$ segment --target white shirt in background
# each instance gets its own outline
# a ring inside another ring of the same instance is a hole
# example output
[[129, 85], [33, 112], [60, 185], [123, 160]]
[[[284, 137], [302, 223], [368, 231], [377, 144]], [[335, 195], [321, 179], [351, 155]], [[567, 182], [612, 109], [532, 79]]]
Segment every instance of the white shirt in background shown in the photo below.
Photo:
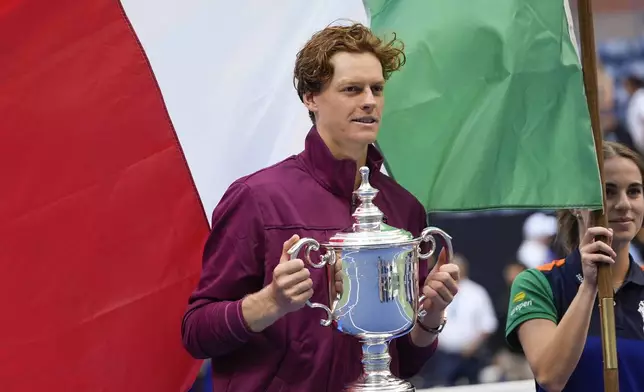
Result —
[[632, 96], [629, 102], [626, 115], [627, 124], [626, 122], [628, 131], [632, 137], [633, 143], [640, 153], [644, 152], [644, 89], [638, 89]]
[[469, 279], [464, 279], [459, 282], [459, 291], [450, 305], [446, 309], [447, 324], [439, 337], [439, 348], [445, 352], [454, 353], [459, 353], [475, 341], [483, 333], [491, 334], [495, 332], [498, 327], [498, 323], [492, 303], [491, 299], [487, 291], [479, 284]]

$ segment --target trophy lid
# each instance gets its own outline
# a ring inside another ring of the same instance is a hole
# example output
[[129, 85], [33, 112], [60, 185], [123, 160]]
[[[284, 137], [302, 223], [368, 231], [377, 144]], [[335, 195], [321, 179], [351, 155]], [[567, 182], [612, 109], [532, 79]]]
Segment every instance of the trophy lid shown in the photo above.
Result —
[[361, 202], [358, 206], [352, 216], [354, 221], [352, 228], [347, 231], [338, 233], [329, 239], [330, 246], [347, 246], [392, 245], [413, 241], [413, 236], [407, 231], [389, 226], [383, 222], [383, 213], [372, 201], [380, 191], [369, 184], [369, 174], [370, 170], [367, 166], [363, 166], [359, 170], [361, 177], [361, 184], [357, 190], [353, 192]]

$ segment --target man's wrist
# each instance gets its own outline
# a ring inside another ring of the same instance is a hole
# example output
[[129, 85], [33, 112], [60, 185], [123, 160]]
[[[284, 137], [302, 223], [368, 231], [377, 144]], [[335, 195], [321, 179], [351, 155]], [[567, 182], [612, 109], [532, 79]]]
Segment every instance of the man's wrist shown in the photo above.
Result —
[[440, 333], [446, 320], [444, 310], [436, 314], [428, 314], [424, 317], [417, 320], [417, 324], [424, 330], [429, 332], [430, 331], [438, 331], [433, 333]]
[[273, 289], [271, 285], [267, 285], [257, 293], [260, 297], [262, 305], [266, 307], [266, 313], [267, 315], [276, 317], [276, 319], [283, 317], [286, 314], [278, 304], [273, 293]]
[[270, 286], [266, 286], [261, 290], [245, 297], [242, 301], [242, 313], [247, 325], [252, 332], [260, 332], [285, 315], [283, 313], [271, 294], [270, 290], [271, 290]]
[[425, 316], [422, 320], [418, 319], [415, 326], [410, 335], [412, 342], [419, 347], [426, 347], [433, 344], [442, 330], [445, 323], [444, 313], [442, 311], [440, 314], [433, 316]]
[[415, 327], [414, 327], [409, 335], [413, 344], [418, 347], [425, 347], [429, 346], [434, 343], [438, 336], [438, 333], [433, 333], [426, 330], [422, 324], [418, 320]]
[[423, 323], [424, 322], [418, 321], [417, 325], [418, 325], [419, 328], [428, 333], [431, 334], [437, 335], [438, 334], [441, 332], [440, 329], [441, 325], [439, 323], [437, 326], [433, 327], [428, 326]]

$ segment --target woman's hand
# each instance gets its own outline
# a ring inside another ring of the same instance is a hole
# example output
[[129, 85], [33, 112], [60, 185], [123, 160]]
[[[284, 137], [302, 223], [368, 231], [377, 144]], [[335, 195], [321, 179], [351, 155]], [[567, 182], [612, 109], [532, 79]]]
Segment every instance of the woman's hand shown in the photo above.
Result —
[[[614, 264], [616, 255], [615, 251], [611, 247], [613, 233], [612, 229], [601, 227], [591, 227], [586, 232], [580, 244], [579, 248], [581, 255], [582, 268], [585, 284], [592, 288], [597, 288], [597, 263]], [[606, 237], [608, 243], [594, 240], [598, 236]]]

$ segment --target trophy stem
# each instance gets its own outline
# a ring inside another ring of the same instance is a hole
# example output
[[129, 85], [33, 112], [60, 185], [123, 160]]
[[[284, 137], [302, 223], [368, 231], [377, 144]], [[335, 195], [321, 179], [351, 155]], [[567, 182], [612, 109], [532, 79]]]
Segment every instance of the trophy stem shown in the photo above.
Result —
[[391, 374], [390, 370], [391, 358], [389, 352], [388, 341], [382, 340], [372, 340], [364, 341], [362, 346], [363, 356], [362, 360], [365, 376], [387, 376]]
[[362, 347], [363, 355], [362, 359], [363, 369], [363, 373], [360, 378], [348, 386], [344, 391], [359, 392], [414, 392], [415, 388], [408, 382], [397, 378], [390, 372], [391, 357], [389, 351], [389, 340], [381, 338], [369, 338], [362, 341]]

